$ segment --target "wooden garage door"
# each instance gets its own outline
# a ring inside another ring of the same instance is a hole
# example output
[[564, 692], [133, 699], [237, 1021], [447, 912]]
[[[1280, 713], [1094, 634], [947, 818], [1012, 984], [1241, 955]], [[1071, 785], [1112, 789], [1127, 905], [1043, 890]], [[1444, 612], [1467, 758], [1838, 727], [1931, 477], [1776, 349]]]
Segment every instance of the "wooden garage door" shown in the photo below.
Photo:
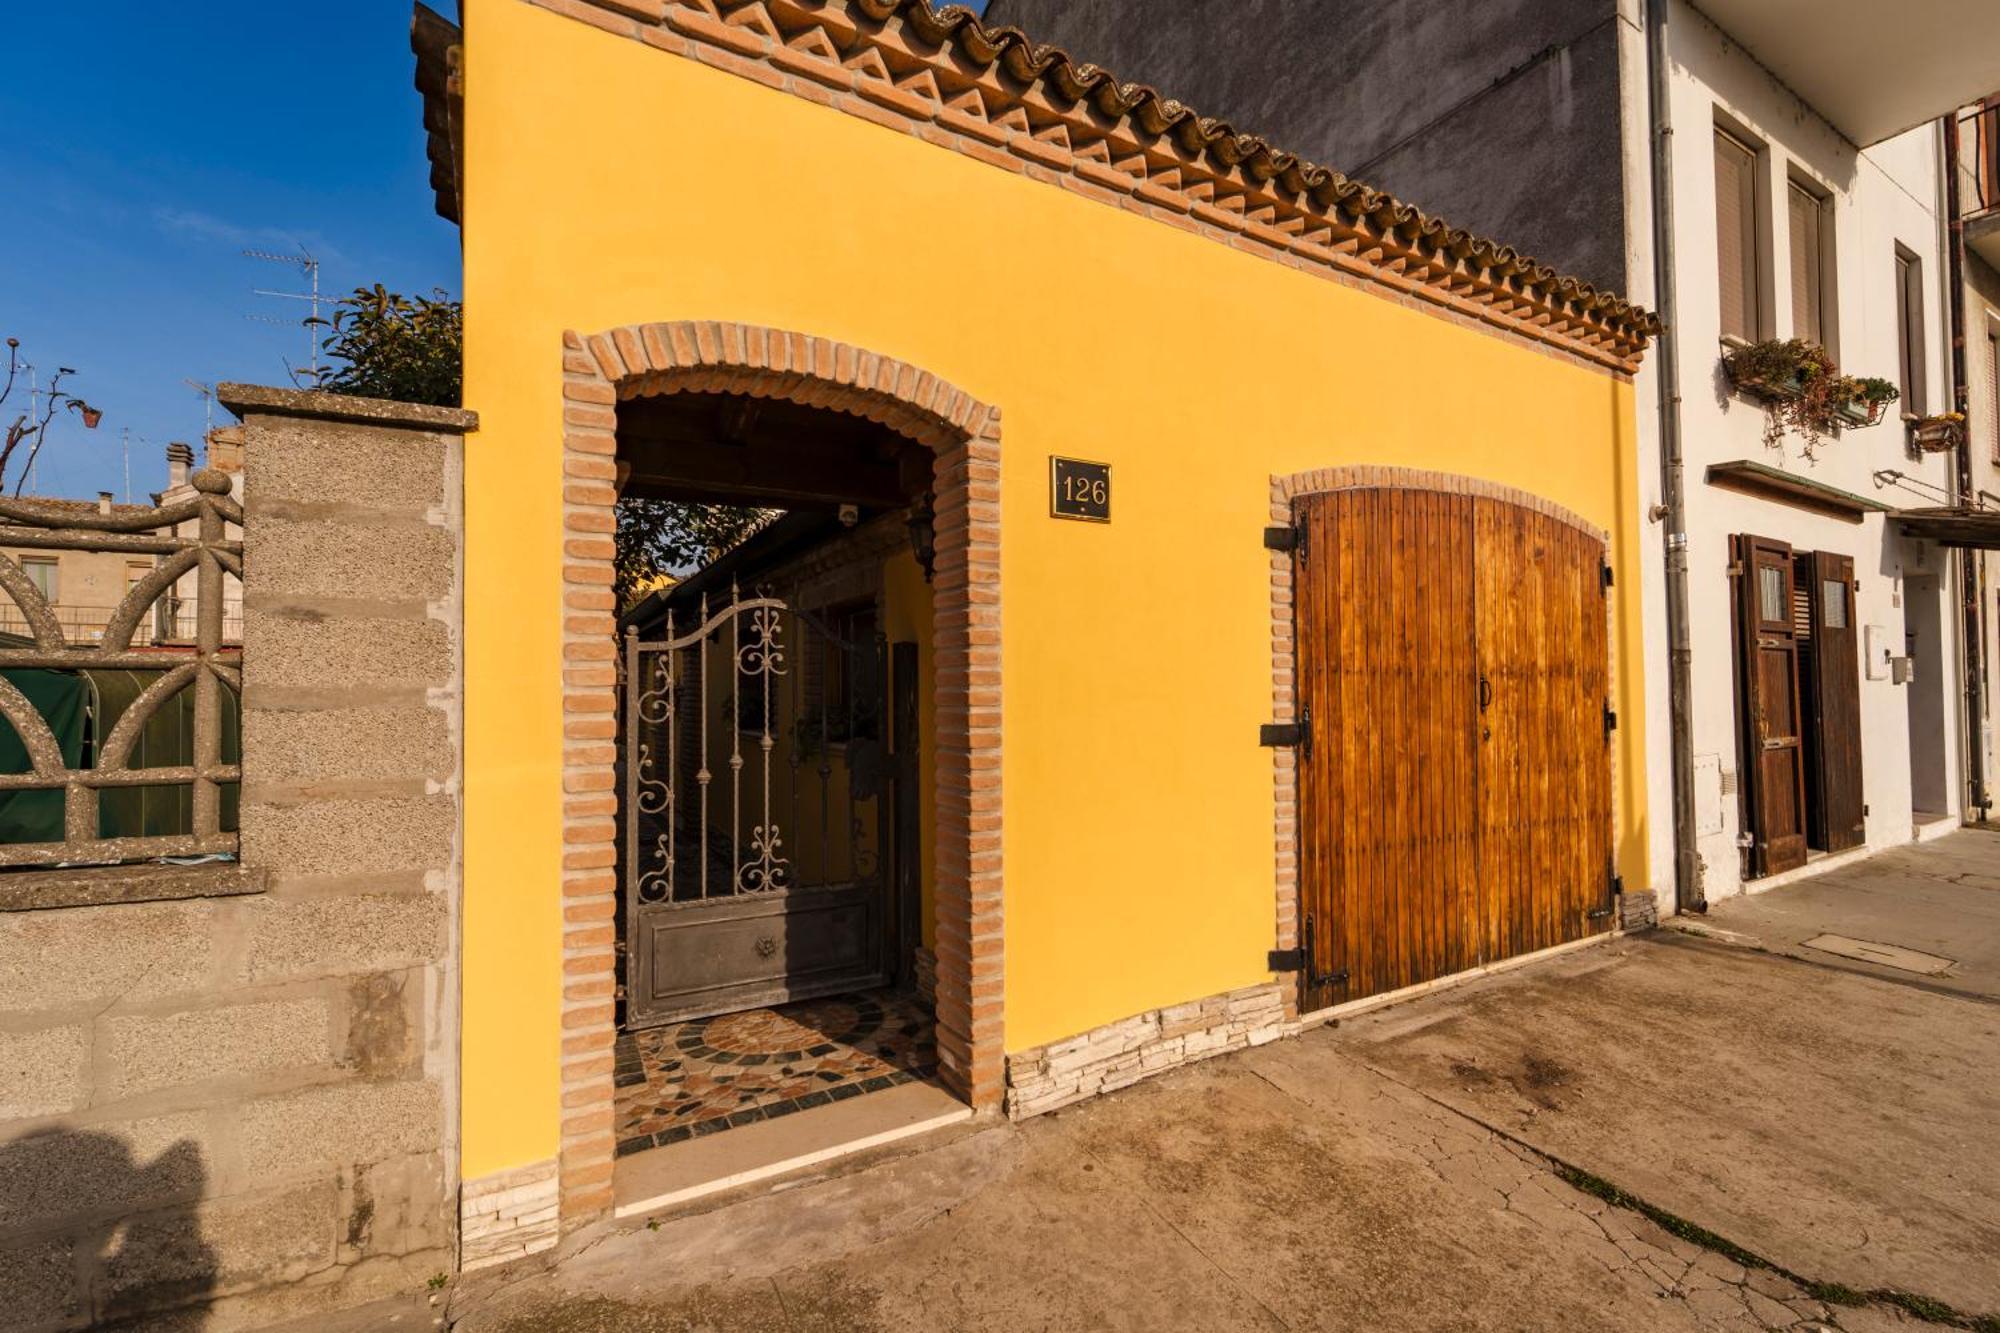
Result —
[[1301, 535], [1296, 573], [1299, 684], [1313, 739], [1300, 764], [1301, 899], [1307, 954], [1305, 1004], [1312, 1009], [1405, 987], [1609, 928], [1610, 780], [1606, 726], [1607, 650], [1601, 542], [1559, 520], [1500, 500], [1382, 487], [1302, 497], [1296, 511]]

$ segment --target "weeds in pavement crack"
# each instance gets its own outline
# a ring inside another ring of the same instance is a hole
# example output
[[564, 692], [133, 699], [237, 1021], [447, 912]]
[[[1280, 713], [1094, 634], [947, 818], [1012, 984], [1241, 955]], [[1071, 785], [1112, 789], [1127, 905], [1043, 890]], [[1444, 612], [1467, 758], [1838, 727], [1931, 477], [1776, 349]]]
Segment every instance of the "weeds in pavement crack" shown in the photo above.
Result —
[[1556, 1175], [1573, 1188], [1613, 1206], [1639, 1213], [1672, 1235], [1729, 1259], [1744, 1268], [1768, 1271], [1796, 1283], [1809, 1297], [1831, 1306], [1858, 1308], [1874, 1303], [1888, 1305], [1924, 1322], [1981, 1333], [2000, 1333], [2000, 1315], [1968, 1315], [1933, 1297], [1886, 1288], [1859, 1291], [1839, 1283], [1809, 1281], [1705, 1228], [1640, 1199], [1608, 1181], [1573, 1166], [1550, 1159]]

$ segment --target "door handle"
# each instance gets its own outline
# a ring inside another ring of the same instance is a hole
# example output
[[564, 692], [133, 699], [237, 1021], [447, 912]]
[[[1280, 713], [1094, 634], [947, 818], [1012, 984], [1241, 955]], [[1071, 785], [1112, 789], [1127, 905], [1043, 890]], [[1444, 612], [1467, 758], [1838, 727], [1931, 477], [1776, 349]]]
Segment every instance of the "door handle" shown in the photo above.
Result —
[[1482, 714], [1490, 706], [1493, 695], [1492, 685], [1489, 679], [1483, 673], [1478, 680], [1478, 699], [1479, 707]]

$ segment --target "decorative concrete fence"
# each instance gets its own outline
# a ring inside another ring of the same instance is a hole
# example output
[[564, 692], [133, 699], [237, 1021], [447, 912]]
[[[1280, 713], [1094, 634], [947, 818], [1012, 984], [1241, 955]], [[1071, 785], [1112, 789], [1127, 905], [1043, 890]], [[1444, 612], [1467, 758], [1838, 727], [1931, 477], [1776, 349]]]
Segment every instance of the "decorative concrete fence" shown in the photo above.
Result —
[[[455, 1266], [455, 1080], [461, 448], [469, 413], [291, 391], [225, 385], [219, 396], [247, 425], [242, 552], [244, 627], [240, 664], [241, 720], [240, 860], [178, 866], [153, 862], [78, 870], [27, 867], [0, 874], [0, 1330], [59, 1330], [172, 1309], [207, 1306], [191, 1325], [219, 1333], [412, 1290]], [[232, 551], [215, 565], [234, 575]]]

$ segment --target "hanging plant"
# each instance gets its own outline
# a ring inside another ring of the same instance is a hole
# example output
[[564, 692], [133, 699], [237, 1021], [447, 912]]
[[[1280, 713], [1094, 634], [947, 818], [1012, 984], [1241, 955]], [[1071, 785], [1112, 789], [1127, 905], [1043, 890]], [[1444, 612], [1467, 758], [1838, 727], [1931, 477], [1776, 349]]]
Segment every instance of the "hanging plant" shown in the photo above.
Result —
[[1768, 340], [1733, 348], [1723, 358], [1724, 368], [1734, 388], [1768, 401], [1792, 399], [1803, 393], [1810, 381], [1836, 371], [1831, 356], [1819, 344], [1803, 339], [1785, 340]]
[[1963, 442], [1966, 417], [1956, 411], [1922, 417], [1911, 425], [1911, 443], [1922, 453], [1946, 453], [1956, 448]]
[[1881, 421], [1888, 407], [1900, 399], [1900, 390], [1889, 381], [1878, 377], [1855, 377], [1841, 376], [1835, 409], [1844, 424], [1857, 427], [1873, 426]]
[[1809, 339], [1766, 340], [1733, 349], [1724, 355], [1724, 367], [1733, 387], [1762, 400], [1766, 411], [1764, 442], [1770, 448], [1782, 450], [1785, 433], [1794, 432], [1801, 438], [1803, 457], [1812, 460], [1823, 437], [1841, 426], [1867, 426], [1877, 424], [1900, 393], [1886, 379], [1843, 376], [1827, 350]]

